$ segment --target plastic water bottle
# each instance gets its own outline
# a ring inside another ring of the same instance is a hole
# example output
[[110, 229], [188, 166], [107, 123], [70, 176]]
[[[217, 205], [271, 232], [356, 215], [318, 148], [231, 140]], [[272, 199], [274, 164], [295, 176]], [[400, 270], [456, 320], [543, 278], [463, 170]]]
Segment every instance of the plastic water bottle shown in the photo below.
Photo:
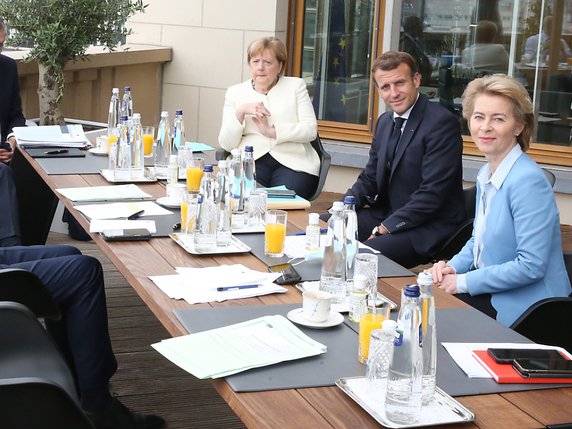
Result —
[[420, 288], [420, 308], [422, 324], [422, 352], [423, 356], [422, 397], [422, 405], [428, 405], [433, 401], [435, 392], [436, 378], [437, 350], [436, 324], [435, 313], [435, 304], [434, 297], [432, 293], [433, 282], [432, 275], [428, 273], [419, 272], [417, 283]]
[[395, 338], [393, 356], [388, 371], [387, 389], [385, 403], [385, 410], [387, 418], [393, 422], [404, 424], [413, 424], [419, 420], [422, 402], [422, 383], [423, 363], [421, 343], [421, 316], [418, 303], [420, 294], [419, 288], [416, 284], [405, 287], [402, 303], [397, 322], [397, 330]]
[[305, 253], [311, 253], [316, 252], [320, 250], [320, 238], [319, 213], [309, 213], [309, 222], [306, 228], [305, 243]]
[[231, 243], [232, 228], [231, 230], [232, 219], [229, 185], [229, 173], [226, 160], [221, 160], [218, 164], [219, 170], [216, 177], [217, 187], [217, 201], [218, 209], [217, 232], [216, 241], [218, 246], [227, 246]]
[[119, 88], [112, 88], [112, 94], [109, 105], [108, 118], [108, 132], [117, 127], [120, 123], [120, 105]]
[[[250, 194], [251, 190], [255, 189], [256, 185], [255, 160], [254, 162], [253, 147], [251, 146], [245, 146], [244, 151], [242, 162], [243, 166], [244, 188], [244, 198], [245, 204], [248, 204]], [[246, 206], [245, 211], [248, 211]]]
[[231, 201], [232, 213], [243, 215], [244, 213], [244, 183], [242, 171], [243, 171], [240, 149], [236, 148], [231, 151], [232, 158], [229, 165], [230, 185]]
[[142, 134], [142, 129], [140, 119], [141, 117], [139, 113], [133, 113], [132, 118], [131, 147], [132, 169], [132, 173], [133, 177], [144, 177], [144, 156]]
[[213, 175], [213, 169], [212, 165], [205, 165], [203, 169], [203, 176], [201, 180], [199, 193], [202, 197], [202, 201], [199, 205], [194, 238], [194, 244], [198, 250], [206, 250], [216, 248], [217, 220], [216, 187], [216, 181]]
[[157, 177], [163, 179], [167, 178], [167, 171], [171, 153], [171, 143], [170, 128], [169, 115], [167, 111], [161, 111], [161, 119], [159, 124], [156, 144], [155, 167], [155, 173]]
[[131, 179], [131, 171], [132, 161], [131, 157], [130, 132], [129, 127], [127, 122], [128, 120], [127, 116], [121, 116], [121, 123], [119, 129], [119, 133], [117, 145], [117, 168], [115, 169], [114, 178], [118, 180], [127, 180]]
[[349, 295], [353, 288], [352, 284], [354, 275], [355, 263], [356, 256], [358, 252], [358, 221], [355, 206], [356, 201], [355, 197], [350, 195], [351, 196], [345, 196], [344, 200], [346, 224], [346, 294]]
[[185, 138], [185, 129], [183, 117], [183, 112], [181, 109], [177, 109], [175, 113], [175, 118], [173, 124], [173, 135], [172, 150], [172, 154], [178, 154], [179, 148], [184, 147], [186, 143]]
[[325, 237], [325, 244], [320, 282], [320, 289], [330, 293], [332, 296], [332, 303], [343, 303], [346, 299], [346, 238], [345, 223], [344, 206], [341, 201], [335, 201], [331, 210], [332, 214], [328, 222], [327, 233]]
[[359, 274], [354, 277], [353, 286], [352, 290], [350, 294], [349, 307], [349, 314], [348, 316], [350, 320], [359, 323], [361, 319], [363, 311], [363, 306], [368, 294], [367, 282], [367, 278], [364, 274]]
[[177, 155], [172, 155], [169, 157], [169, 161], [167, 169], [167, 183], [170, 184], [174, 184], [178, 183], [178, 162]]
[[121, 116], [127, 116], [128, 118], [132, 118], [134, 112], [133, 111], [133, 100], [130, 86], [125, 86], [124, 89], [124, 94], [122, 98], [121, 105]]

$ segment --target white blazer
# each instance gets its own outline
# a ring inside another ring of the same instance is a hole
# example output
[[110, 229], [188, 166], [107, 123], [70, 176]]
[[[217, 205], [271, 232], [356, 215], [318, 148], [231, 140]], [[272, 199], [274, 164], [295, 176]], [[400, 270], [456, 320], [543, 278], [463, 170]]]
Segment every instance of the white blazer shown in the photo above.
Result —
[[[317, 135], [317, 122], [313, 107], [304, 81], [300, 78], [281, 76], [277, 84], [265, 95], [255, 91], [252, 87], [251, 80], [230, 87], [226, 92], [221, 129], [219, 135], [219, 145], [228, 152], [237, 147], [241, 149], [248, 145], [253, 146], [255, 160], [268, 153], [281, 164], [296, 171], [305, 172], [315, 176], [319, 175], [320, 159], [310, 143]], [[265, 106], [270, 112], [269, 124], [274, 125], [276, 132], [276, 138], [272, 139], [264, 136], [259, 132], [250, 115], [245, 116], [244, 123], [240, 123], [236, 117], [235, 111], [237, 106], [249, 102], [263, 102]]]

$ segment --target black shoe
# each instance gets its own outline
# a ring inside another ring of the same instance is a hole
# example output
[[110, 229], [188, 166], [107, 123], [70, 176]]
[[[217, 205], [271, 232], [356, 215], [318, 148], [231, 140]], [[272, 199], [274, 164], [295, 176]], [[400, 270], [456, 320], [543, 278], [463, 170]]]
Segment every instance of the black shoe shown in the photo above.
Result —
[[165, 420], [159, 416], [153, 415], [144, 415], [133, 413], [123, 404], [118, 400], [114, 398], [112, 406], [108, 411], [100, 413], [88, 413], [89, 417], [97, 429], [159, 429], [165, 427]]

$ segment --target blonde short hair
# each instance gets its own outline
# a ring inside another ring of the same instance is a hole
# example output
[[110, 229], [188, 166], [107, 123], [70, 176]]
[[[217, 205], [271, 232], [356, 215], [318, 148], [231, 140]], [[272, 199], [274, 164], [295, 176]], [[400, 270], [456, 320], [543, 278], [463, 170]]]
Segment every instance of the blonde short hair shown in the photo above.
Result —
[[529, 147], [531, 138], [534, 130], [534, 123], [533, 106], [527, 90], [516, 80], [504, 74], [494, 74], [478, 78], [470, 82], [463, 93], [462, 98], [463, 117], [469, 122], [474, 110], [475, 99], [480, 95], [484, 94], [503, 97], [511, 102], [513, 109], [513, 114], [516, 120], [524, 125], [522, 132], [517, 137], [517, 141], [523, 151], [527, 151]]
[[251, 58], [256, 55], [260, 54], [267, 49], [273, 52], [276, 58], [282, 66], [280, 73], [282, 75], [284, 74], [287, 57], [287, 51], [286, 47], [283, 42], [279, 39], [275, 37], [265, 37], [253, 41], [249, 46], [247, 52], [247, 62], [250, 63]]

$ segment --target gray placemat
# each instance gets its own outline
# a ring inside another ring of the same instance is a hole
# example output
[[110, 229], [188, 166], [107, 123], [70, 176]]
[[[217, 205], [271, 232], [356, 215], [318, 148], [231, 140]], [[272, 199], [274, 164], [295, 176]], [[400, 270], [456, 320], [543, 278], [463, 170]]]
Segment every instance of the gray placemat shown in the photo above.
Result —
[[100, 169], [108, 168], [109, 161], [107, 156], [96, 156], [86, 150], [86, 156], [82, 158], [35, 158], [36, 161], [48, 175], [54, 175], [59, 174], [63, 175], [70, 174], [98, 174]]
[[[337, 378], [365, 375], [365, 366], [357, 363], [357, 347], [358, 343], [357, 326], [346, 318], [344, 324], [331, 329], [317, 330], [301, 327], [306, 334], [329, 347], [327, 353], [320, 356], [296, 361], [282, 363], [262, 368], [258, 368], [228, 377], [227, 381], [233, 390], [239, 392], [312, 387], [333, 386]], [[570, 385], [550, 384], [500, 384], [491, 379], [470, 378], [460, 369], [441, 344], [443, 342], [460, 342], [493, 343], [505, 342], [522, 343], [531, 343], [528, 339], [472, 308], [441, 309], [436, 311], [438, 340], [437, 375], [437, 385], [451, 396], [461, 396], [562, 387]], [[299, 305], [275, 305], [267, 306], [232, 307], [177, 310], [173, 310], [175, 315], [189, 332], [198, 332], [248, 320], [265, 315], [280, 314], [285, 315], [291, 309], [299, 307]], [[397, 316], [396, 312], [392, 312], [392, 319]]]
[[[290, 258], [286, 256], [279, 258], [273, 258], [269, 257], [264, 254], [264, 235], [260, 233], [256, 234], [242, 234], [237, 237], [250, 247], [252, 252], [256, 257], [269, 266], [288, 262]], [[400, 277], [415, 276], [415, 274], [384, 256], [378, 253], [378, 277]], [[304, 261], [295, 265], [295, 269], [301, 276], [303, 281], [315, 281], [320, 279], [321, 270], [322, 264], [322, 260], [313, 260], [311, 261]]]
[[[316, 341], [326, 345], [328, 351], [321, 355], [250, 370], [227, 377], [226, 380], [234, 391], [239, 392], [312, 387], [332, 386], [338, 378], [345, 375], [360, 376], [365, 375], [365, 366], [357, 362], [358, 337], [349, 327], [343, 324], [327, 329], [314, 329], [298, 326], [303, 332]], [[173, 310], [176, 316], [189, 332], [198, 332], [224, 326], [267, 315], [285, 315], [291, 310], [301, 306], [300, 305], [283, 305], [215, 308], [184, 310]]]

